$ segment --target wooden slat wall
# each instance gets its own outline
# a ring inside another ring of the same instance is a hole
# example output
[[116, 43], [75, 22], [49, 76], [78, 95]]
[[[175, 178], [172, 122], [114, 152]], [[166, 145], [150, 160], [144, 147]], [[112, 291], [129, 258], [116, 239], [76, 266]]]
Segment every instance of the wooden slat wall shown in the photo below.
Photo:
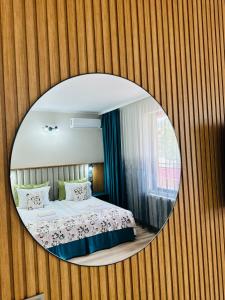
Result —
[[[42, 0], [0, 0], [0, 167], [0, 298], [5, 300], [10, 299], [22, 299], [43, 291], [47, 299], [200, 299], [225, 299], [225, 230], [224, 157], [225, 59], [225, 2], [220, 0]], [[35, 243], [20, 222], [14, 207], [10, 193], [8, 171], [11, 148], [16, 129], [24, 114], [39, 95], [63, 79], [87, 72], [109, 72], [132, 80], [148, 90], [162, 105], [173, 122], [181, 149], [182, 161], [182, 178], [178, 200], [173, 214], [159, 236], [143, 251], [131, 258], [112, 266], [96, 268], [79, 267], [59, 260], [45, 252], [40, 246]]]

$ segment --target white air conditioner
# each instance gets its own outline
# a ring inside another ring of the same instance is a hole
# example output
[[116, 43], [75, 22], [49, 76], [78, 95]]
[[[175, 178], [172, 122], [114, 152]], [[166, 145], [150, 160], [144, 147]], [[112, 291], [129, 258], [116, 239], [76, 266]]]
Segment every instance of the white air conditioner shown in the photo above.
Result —
[[101, 126], [101, 120], [99, 119], [80, 118], [71, 118], [70, 121], [70, 128], [100, 128]]

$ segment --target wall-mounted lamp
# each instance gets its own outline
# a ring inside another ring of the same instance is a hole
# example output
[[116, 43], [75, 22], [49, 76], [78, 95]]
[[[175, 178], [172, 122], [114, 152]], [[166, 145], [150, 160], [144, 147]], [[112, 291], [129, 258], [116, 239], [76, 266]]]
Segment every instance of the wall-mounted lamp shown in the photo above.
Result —
[[59, 129], [57, 125], [54, 126], [46, 125], [45, 124], [44, 129], [45, 131], [50, 132], [55, 132], [59, 131]]

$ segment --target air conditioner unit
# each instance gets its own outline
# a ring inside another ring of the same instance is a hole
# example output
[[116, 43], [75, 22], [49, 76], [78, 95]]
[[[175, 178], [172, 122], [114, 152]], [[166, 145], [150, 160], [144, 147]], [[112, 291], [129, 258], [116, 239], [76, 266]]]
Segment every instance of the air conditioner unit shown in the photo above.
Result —
[[71, 118], [70, 121], [70, 128], [100, 128], [101, 126], [101, 120], [99, 119], [80, 118]]

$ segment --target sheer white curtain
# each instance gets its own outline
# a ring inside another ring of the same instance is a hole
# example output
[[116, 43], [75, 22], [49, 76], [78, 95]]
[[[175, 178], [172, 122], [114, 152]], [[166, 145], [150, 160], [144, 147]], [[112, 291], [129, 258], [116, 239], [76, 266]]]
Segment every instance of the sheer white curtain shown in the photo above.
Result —
[[152, 226], [159, 229], [165, 221], [170, 211], [173, 200], [175, 200], [179, 184], [180, 168], [180, 159], [179, 150], [174, 132], [169, 120], [159, 104], [153, 98], [149, 97], [126, 106], [120, 109], [122, 156], [124, 164], [126, 179], [126, 188], [127, 192], [128, 208], [133, 212], [136, 219], [144, 224]]

